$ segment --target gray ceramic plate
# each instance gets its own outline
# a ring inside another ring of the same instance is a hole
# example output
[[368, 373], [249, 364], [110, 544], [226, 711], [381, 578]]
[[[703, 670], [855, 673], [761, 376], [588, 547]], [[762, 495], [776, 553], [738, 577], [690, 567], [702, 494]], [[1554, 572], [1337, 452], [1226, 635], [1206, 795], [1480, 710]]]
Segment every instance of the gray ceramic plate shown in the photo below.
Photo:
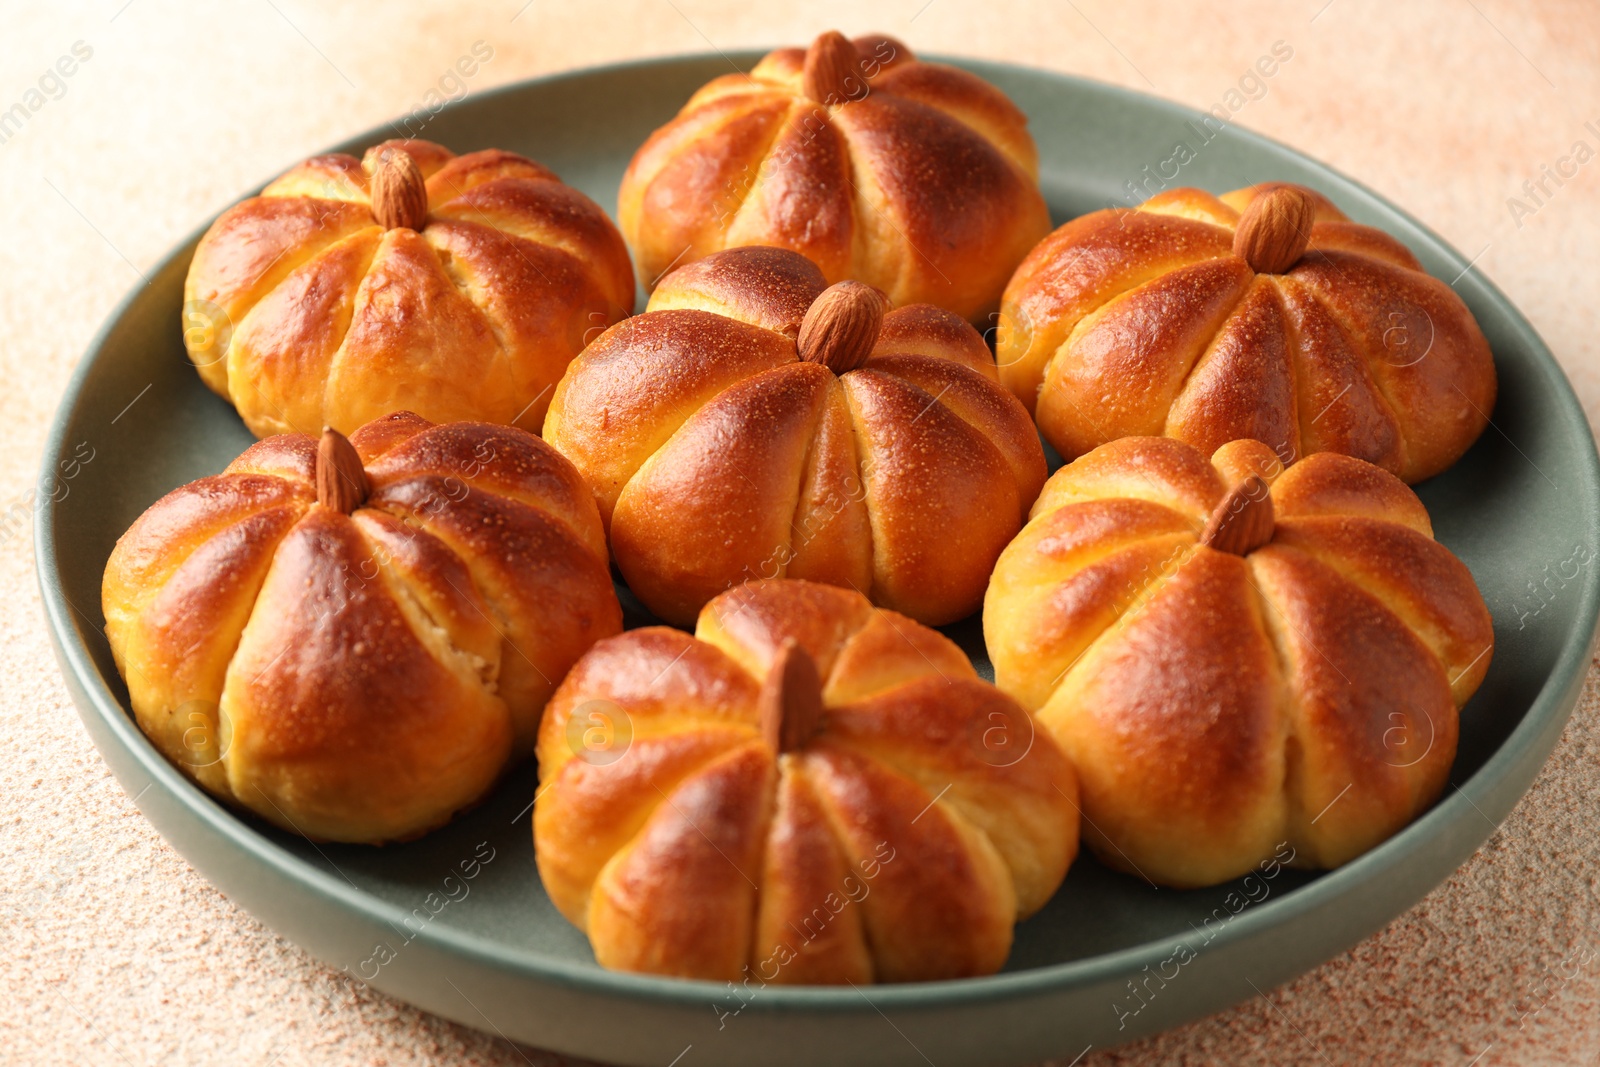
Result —
[[[334, 968], [444, 1016], [535, 1045], [624, 1064], [1001, 1064], [1078, 1054], [1173, 1025], [1256, 995], [1345, 949], [1404, 911], [1469, 857], [1527, 788], [1554, 744], [1582, 683], [1600, 599], [1592, 558], [1600, 515], [1600, 467], [1585, 416], [1551, 354], [1508, 300], [1429, 231], [1361, 186], [1288, 148], [1231, 128], [1201, 146], [1185, 109], [1097, 84], [1008, 66], [967, 63], [1024, 107], [1040, 146], [1043, 188], [1058, 222], [1126, 196], [1123, 183], [1169, 158], [1180, 140], [1200, 149], [1178, 181], [1220, 191], [1267, 179], [1300, 180], [1327, 193], [1354, 217], [1396, 233], [1469, 303], [1494, 348], [1502, 384], [1493, 426], [1455, 468], [1420, 488], [1441, 540], [1469, 564], [1495, 616], [1497, 649], [1486, 682], [1464, 713], [1453, 782], [1438, 805], [1401, 834], [1340, 870], [1318, 876], [1285, 871], [1270, 879], [1194, 892], [1160, 891], [1081, 859], [1050, 906], [1020, 927], [1006, 972], [990, 978], [890, 987], [749, 990], [604, 972], [543, 894], [534, 866], [527, 809], [535, 787], [531, 767], [512, 775], [479, 810], [421, 841], [383, 849], [310, 845], [219, 807], [158, 756], [132, 723], [101, 627], [100, 574], [116, 537], [157, 497], [186, 481], [219, 471], [252, 441], [230, 407], [202, 387], [181, 346], [178, 308], [193, 240], [178, 248], [114, 314], [85, 357], [62, 405], [48, 445], [37, 528], [39, 578], [60, 660], [87, 729], [124, 787], [172, 844], [230, 897]], [[463, 151], [496, 145], [535, 157], [609, 207], [631, 152], [699, 86], [730, 67], [722, 56], [648, 62], [540, 80], [474, 98], [440, 113], [420, 134]], [[982, 661], [975, 622], [951, 630]], [[386, 127], [346, 142], [347, 151], [397, 133]]]

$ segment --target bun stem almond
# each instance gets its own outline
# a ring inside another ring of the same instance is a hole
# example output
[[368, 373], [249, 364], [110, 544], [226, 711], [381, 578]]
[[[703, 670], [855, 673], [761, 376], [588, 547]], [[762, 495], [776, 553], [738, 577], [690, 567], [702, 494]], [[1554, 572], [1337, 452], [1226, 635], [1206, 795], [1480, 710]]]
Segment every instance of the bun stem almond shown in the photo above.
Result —
[[803, 318], [797, 339], [801, 359], [825, 365], [836, 374], [842, 374], [861, 366], [869, 358], [878, 338], [886, 308], [886, 297], [874, 287], [855, 281], [842, 281], [824, 290], [811, 305]]
[[1283, 185], [1269, 190], [1255, 197], [1243, 213], [1234, 235], [1233, 251], [1244, 259], [1254, 272], [1265, 274], [1279, 274], [1287, 272], [1301, 259], [1307, 247], [1316, 212], [1315, 203], [1306, 191], [1297, 186]]
[[347, 515], [364, 504], [370, 492], [370, 485], [361, 460], [354, 447], [344, 435], [330, 427], [325, 428], [318, 444], [315, 475], [318, 503]]
[[783, 645], [770, 667], [759, 696], [760, 726], [763, 736], [774, 751], [781, 754], [801, 748], [821, 730], [823, 709], [821, 680], [815, 662], [807, 651], [790, 638]]
[[1200, 539], [1201, 543], [1216, 550], [1243, 556], [1271, 541], [1275, 525], [1274, 507], [1266, 482], [1258, 475], [1251, 475], [1227, 494], [1211, 515]]
[[862, 72], [859, 54], [852, 42], [837, 31], [827, 31], [816, 38], [807, 50], [802, 71], [802, 92], [810, 99], [820, 104], [831, 106], [840, 104], [863, 96], [867, 81]]
[[372, 210], [375, 218], [387, 230], [399, 228], [422, 230], [427, 216], [427, 197], [423, 175], [411, 155], [402, 149], [392, 147], [382, 155], [373, 171], [370, 184]]

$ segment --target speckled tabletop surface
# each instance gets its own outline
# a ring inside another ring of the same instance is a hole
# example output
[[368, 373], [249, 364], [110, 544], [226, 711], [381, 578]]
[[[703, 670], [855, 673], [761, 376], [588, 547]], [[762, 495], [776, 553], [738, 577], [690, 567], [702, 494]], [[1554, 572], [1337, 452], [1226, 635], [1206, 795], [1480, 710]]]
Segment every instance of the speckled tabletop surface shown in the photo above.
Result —
[[[896, 34], [920, 51], [960, 53], [1080, 74], [1206, 108], [1223, 100], [1262, 53], [1284, 40], [1295, 56], [1236, 113], [1236, 121], [1318, 156], [1390, 197], [1449, 239], [1521, 307], [1561, 360], [1592, 420], [1600, 411], [1600, 162], [1600, 8], [1590, 0], [1520, 4], [1502, 0], [1247, 0], [1221, 4], [903, 0], [786, 4], [741, 0], [643, 0], [313, 4], [305, 0], [243, 0], [204, 6], [157, 0], [10, 6], [0, 38], [0, 112], [22, 102], [29, 116], [20, 129], [0, 128], [0, 323], [0, 434], [0, 744], [0, 1061], [60, 1064], [560, 1064], [561, 1059], [450, 1023], [372, 991], [347, 1004], [329, 970], [234, 906], [165, 844], [112, 777], [80, 726], [49, 648], [33, 572], [29, 495], [50, 416], [87, 341], [118, 300], [171, 245], [248, 188], [320, 147], [421, 105], [460, 55], [482, 40], [494, 54], [462, 88], [472, 93], [530, 76], [643, 56], [803, 42], [825, 27]], [[1129, 1047], [1088, 1052], [1078, 1063], [1290, 1063], [1593, 1064], [1600, 1060], [1600, 687], [1592, 671], [1582, 702], [1535, 787], [1469, 863], [1390, 928], [1299, 979], [1229, 1011]]]

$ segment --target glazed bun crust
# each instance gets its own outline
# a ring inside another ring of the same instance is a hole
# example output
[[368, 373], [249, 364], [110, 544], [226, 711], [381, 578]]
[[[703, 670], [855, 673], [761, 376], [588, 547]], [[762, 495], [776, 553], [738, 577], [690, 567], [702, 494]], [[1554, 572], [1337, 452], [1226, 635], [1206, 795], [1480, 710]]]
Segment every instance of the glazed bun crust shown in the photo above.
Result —
[[[1041, 907], [1058, 886], [1077, 849], [1076, 781], [1071, 766], [1014, 702], [976, 677], [963, 653], [944, 637], [845, 589], [788, 580], [752, 583], [727, 592], [705, 606], [695, 636], [657, 626], [602, 641], [575, 666], [549, 705], [538, 741], [541, 783], [534, 820], [536, 855], [545, 889], [561, 912], [587, 933], [599, 962], [610, 968], [705, 979], [793, 984], [928, 980], [992, 973], [1005, 962], [1015, 922]], [[781, 650], [791, 641], [814, 660], [823, 690], [819, 730], [796, 748], [777, 754], [760, 731], [761, 688]], [[598, 724], [632, 739], [626, 749], [588, 747], [584, 731]], [[983, 743], [998, 722], [1016, 749]]]
[[1216, 197], [1196, 189], [1169, 189], [1135, 209], [1106, 209], [1070, 221], [1041, 242], [1015, 271], [1002, 302], [997, 358], [1003, 382], [1034, 412], [1043, 436], [1069, 461], [1121, 436], [1162, 435], [1182, 440], [1209, 454], [1234, 439], [1264, 440], [1288, 460], [1328, 450], [1365, 459], [1414, 484], [1442, 471], [1462, 455], [1487, 425], [1498, 387], [1490, 349], [1469, 310], [1446, 284], [1428, 275], [1405, 246], [1381, 231], [1351, 222], [1324, 196], [1296, 186], [1314, 205], [1307, 250], [1286, 273], [1257, 273], [1233, 249], [1234, 233], [1251, 202], [1286, 183], [1266, 183]]
[[843, 373], [801, 359], [796, 343], [800, 320], [827, 285], [814, 265], [788, 250], [751, 247], [724, 251], [673, 272], [654, 293], [646, 313], [613, 327], [576, 359], [555, 392], [544, 436], [586, 476], [608, 528], [613, 556], [629, 586], [652, 611], [671, 623], [688, 624], [708, 600], [739, 582], [761, 578], [802, 578], [858, 589], [879, 603], [931, 624], [946, 623], [978, 609], [993, 561], [1019, 527], [1045, 476], [1044, 454], [1026, 410], [998, 384], [992, 360], [978, 332], [957, 316], [925, 304], [889, 310], [867, 362]]
[[[497, 149], [457, 156], [430, 142], [407, 140], [377, 144], [360, 160], [342, 154], [312, 158], [222, 215], [197, 247], [185, 285], [185, 344], [206, 385], [232, 402], [256, 436], [290, 432], [316, 433], [327, 424], [345, 433], [398, 409], [414, 410], [437, 422], [484, 420], [539, 431], [553, 386], [573, 356], [606, 327], [634, 310], [632, 271], [621, 236], [598, 206], [539, 164]], [[370, 178], [382, 152], [399, 149], [410, 155], [425, 179], [426, 217], [420, 228], [385, 228], [374, 215]]]
[[107, 634], [141, 728], [161, 752], [213, 794], [313, 839], [377, 842], [413, 837], [441, 824], [485, 793], [509, 760], [533, 750], [540, 710], [564, 672], [594, 641], [622, 627], [598, 515], [579, 474], [544, 442], [515, 428], [477, 424], [435, 425], [402, 413], [366, 427], [351, 439], [372, 488], [364, 504], [349, 515], [316, 502], [316, 441], [297, 435], [274, 436], [251, 447], [221, 474], [189, 484], [160, 499], [118, 540], [102, 585]]
[[[1459, 710], [1480, 684], [1492, 657], [1493, 629], [1488, 611], [1466, 567], [1433, 539], [1428, 517], [1415, 495], [1392, 475], [1358, 459], [1320, 452], [1284, 470], [1270, 449], [1254, 440], [1230, 443], [1211, 457], [1167, 438], [1129, 438], [1099, 447], [1055, 473], [1038, 500], [1028, 525], [1000, 558], [985, 603], [984, 628], [999, 687], [1027, 706], [1080, 770], [1087, 841], [1104, 862], [1165, 886], [1198, 887], [1238, 877], [1288, 844], [1301, 867], [1336, 867], [1386, 839], [1430, 806], [1443, 788], [1455, 754]], [[1199, 534], [1228, 493], [1253, 476], [1268, 484], [1276, 520], [1268, 542], [1242, 556], [1200, 543]]]
[[1037, 155], [1023, 115], [1001, 92], [971, 73], [917, 60], [902, 42], [876, 35], [854, 39], [863, 81], [849, 97], [818, 103], [802, 90], [805, 51], [789, 47], [769, 54], [750, 73], [718, 77], [694, 95], [675, 119], [654, 133], [634, 156], [619, 192], [619, 223], [636, 258], [640, 281], [652, 289], [672, 267], [736, 245], [769, 245], [790, 248], [816, 263], [829, 283], [855, 278], [883, 290], [895, 304], [932, 303], [980, 324], [995, 308], [1008, 275], [1049, 228], [1048, 212], [1037, 186]]

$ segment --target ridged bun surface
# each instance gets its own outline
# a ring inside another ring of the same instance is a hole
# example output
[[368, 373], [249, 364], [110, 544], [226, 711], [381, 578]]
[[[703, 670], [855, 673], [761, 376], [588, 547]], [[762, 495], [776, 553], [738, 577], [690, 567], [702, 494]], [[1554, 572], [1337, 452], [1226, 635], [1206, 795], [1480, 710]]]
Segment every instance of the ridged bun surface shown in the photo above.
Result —
[[[493, 148], [458, 156], [437, 144], [418, 140], [393, 140], [371, 147], [362, 159], [338, 153], [309, 159], [221, 216], [200, 241], [186, 279], [183, 322], [186, 350], [208, 387], [230, 401], [257, 437], [334, 427], [344, 433], [397, 410], [412, 410], [435, 422], [486, 421], [539, 432], [554, 384], [583, 345], [634, 309], [632, 270], [622, 237], [601, 208], [539, 163]], [[404, 168], [418, 187], [399, 191], [399, 211], [386, 213], [375, 202], [374, 174], [393, 153], [404, 153], [415, 166]]]
[[178, 488], [151, 506], [119, 540], [106, 567], [102, 593], [107, 635], [140, 727], [163, 755], [214, 795], [312, 839], [376, 843], [413, 837], [442, 824], [483, 795], [510, 760], [533, 751], [541, 709], [567, 670], [596, 640], [621, 630], [621, 613], [607, 566], [603, 531], [589, 491], [571, 465], [540, 439], [516, 428], [465, 423], [437, 425], [403, 412], [363, 427], [343, 446], [354, 453], [347, 476], [366, 483], [351, 496], [352, 512], [318, 502], [318, 441], [301, 435], [273, 436], [251, 447], [221, 473]]
[[1040, 908], [1058, 887], [1077, 850], [1077, 787], [1072, 767], [1015, 702], [981, 680], [951, 641], [850, 591], [803, 581], [777, 580], [742, 585], [707, 604], [694, 635], [663, 627], [637, 629], [600, 642], [576, 665], [551, 702], [539, 735], [540, 785], [534, 816], [535, 851], [545, 890], [566, 917], [586, 932], [599, 962], [608, 968], [728, 982], [830, 984], [934, 980], [994, 973], [1007, 959], [1015, 923]]
[[[672, 272], [657, 289], [645, 313], [613, 327], [576, 359], [556, 390], [544, 431], [546, 439], [576, 464], [594, 490], [616, 562], [632, 591], [663, 620], [686, 626], [710, 598], [743, 581], [765, 578], [801, 578], [853, 588], [926, 624], [944, 624], [977, 610], [995, 557], [1017, 531], [1047, 472], [1042, 447], [1024, 408], [997, 382], [993, 360], [977, 331], [956, 315], [925, 304], [888, 310], [870, 345], [856, 330], [870, 328], [872, 291], [847, 282], [831, 289], [815, 265], [785, 248], [747, 247], [723, 251]], [[849, 371], [801, 357], [802, 323], [824, 293], [841, 298], [841, 328], [816, 334], [850, 349]]]
[[[1320, 193], [1284, 183], [1267, 183], [1216, 196], [1197, 189], [1169, 189], [1134, 209], [1113, 208], [1084, 215], [1058, 228], [1028, 255], [1006, 287], [996, 341], [1001, 379], [1034, 413], [1043, 435], [1068, 461], [1118, 437], [1160, 435], [1182, 440], [1208, 453], [1235, 439], [1263, 440], [1288, 460], [1328, 450], [1369, 461], [1414, 484], [1452, 466], [1485, 429], [1496, 399], [1497, 378], [1490, 349], [1471, 312], [1448, 285], [1426, 273], [1406, 246], [1378, 229], [1352, 222]], [[1294, 196], [1305, 212], [1261, 212], [1257, 201]], [[1273, 252], [1300, 250], [1286, 270]]]
[[1327, 868], [1344, 863], [1393, 835], [1432, 804], [1447, 782], [1457, 743], [1459, 711], [1481, 683], [1493, 654], [1491, 616], [1466, 566], [1433, 539], [1429, 517], [1414, 493], [1391, 474], [1363, 461], [1328, 452], [1310, 456], [1285, 470], [1266, 444], [1233, 441], [1211, 456], [1168, 438], [1128, 438], [1099, 447], [1052, 475], [1024, 528], [996, 566], [985, 604], [984, 633], [999, 686], [1029, 708], [1080, 770], [1086, 839], [1102, 862], [1163, 885], [1198, 887], [1233, 879], [1288, 845], [1300, 867]]
[[[619, 224], [633, 252], [641, 282], [650, 289], [673, 267], [733, 246], [770, 245], [790, 248], [817, 263], [829, 283], [854, 278], [883, 290], [894, 304], [931, 303], [985, 326], [1013, 269], [1049, 228], [1049, 214], [1037, 184], [1037, 153], [1022, 112], [994, 86], [963, 70], [918, 60], [902, 42], [877, 34], [849, 41], [826, 33], [808, 49], [786, 48], [771, 52], [748, 73], [724, 75], [707, 84], [635, 153], [619, 191]], [[820, 78], [806, 74], [816, 52], [827, 52], [836, 69]]]

